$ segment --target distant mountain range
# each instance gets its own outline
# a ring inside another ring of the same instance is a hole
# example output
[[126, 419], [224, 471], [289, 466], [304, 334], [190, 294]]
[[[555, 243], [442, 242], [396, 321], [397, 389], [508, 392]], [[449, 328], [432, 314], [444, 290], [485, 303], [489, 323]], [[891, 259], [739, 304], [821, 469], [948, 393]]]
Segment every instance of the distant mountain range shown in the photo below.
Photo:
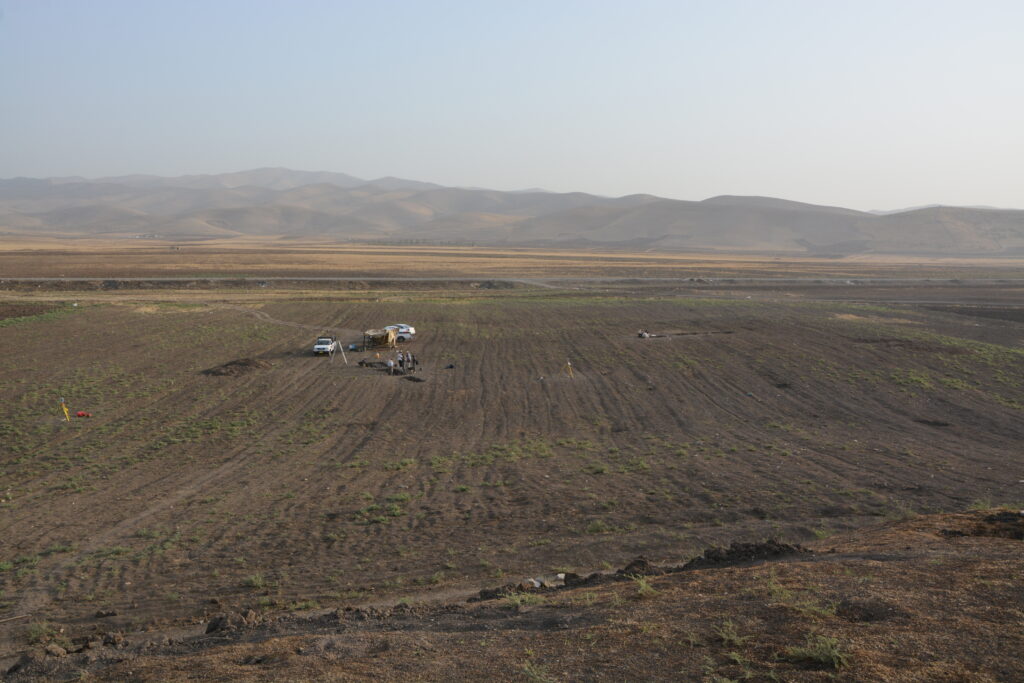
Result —
[[76, 177], [0, 180], [0, 235], [131, 238], [142, 236], [178, 241], [251, 235], [375, 242], [470, 243], [482, 245], [584, 247], [659, 250], [704, 250], [811, 254], [836, 256], [869, 253], [920, 255], [1024, 256], [1024, 211], [970, 207], [931, 206], [891, 213], [865, 212], [763, 197], [722, 196], [700, 201], [682, 201], [641, 194], [612, 198], [580, 193], [555, 193], [537, 190], [511, 192], [451, 187], [390, 177], [368, 181], [340, 173], [295, 171], [281, 168], [267, 168], [235, 173], [168, 177], [138, 175], [93, 179]]

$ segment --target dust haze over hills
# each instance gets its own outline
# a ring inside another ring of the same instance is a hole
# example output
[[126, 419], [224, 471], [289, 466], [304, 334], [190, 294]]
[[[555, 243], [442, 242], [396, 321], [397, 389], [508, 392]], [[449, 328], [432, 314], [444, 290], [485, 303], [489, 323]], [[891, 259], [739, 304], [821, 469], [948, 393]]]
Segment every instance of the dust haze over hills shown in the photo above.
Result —
[[78, 177], [0, 180], [0, 235], [123, 237], [158, 237], [164, 239], [199, 239], [250, 235], [354, 241], [457, 243], [502, 246], [586, 247], [664, 250], [706, 250], [843, 255], [866, 253], [925, 255], [1024, 256], [1024, 210], [932, 206], [897, 212], [866, 212], [763, 197], [721, 196], [699, 201], [682, 201], [641, 194], [615, 198], [579, 193], [556, 193], [534, 190], [512, 192], [451, 187], [390, 177], [367, 181], [341, 173], [296, 171], [280, 168], [265, 168], [234, 173], [167, 177], [137, 175], [92, 179]]

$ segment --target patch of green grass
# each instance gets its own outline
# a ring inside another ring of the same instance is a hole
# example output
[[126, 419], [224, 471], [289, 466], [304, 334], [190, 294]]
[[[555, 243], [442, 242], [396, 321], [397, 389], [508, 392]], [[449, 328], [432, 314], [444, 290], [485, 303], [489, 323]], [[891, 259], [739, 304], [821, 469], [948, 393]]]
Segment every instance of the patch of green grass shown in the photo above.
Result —
[[617, 526], [611, 525], [602, 520], [598, 519], [591, 522], [585, 527], [584, 532], [591, 534], [618, 533], [626, 533], [635, 530], [635, 525]]
[[548, 674], [545, 667], [539, 664], [531, 662], [526, 662], [522, 667], [522, 671], [527, 680], [533, 683], [557, 683], [557, 679]]
[[837, 669], [847, 666], [849, 662], [849, 655], [841, 650], [837, 639], [819, 634], [808, 634], [805, 645], [787, 648], [784, 652], [784, 657], [790, 661], [801, 663], [810, 663], [830, 668]]
[[738, 647], [743, 645], [746, 641], [750, 640], [751, 636], [740, 636], [734, 623], [730, 620], [726, 620], [719, 626], [714, 629], [715, 634], [719, 641], [725, 645], [731, 647]]
[[515, 462], [523, 459], [542, 458], [549, 458], [554, 456], [554, 451], [548, 442], [539, 439], [493, 444], [481, 452], [461, 455], [461, 459], [467, 466], [483, 466], [490, 465], [497, 461]]
[[52, 310], [32, 315], [12, 317], [0, 320], [0, 328], [20, 325], [28, 323], [52, 321], [65, 316], [77, 310], [77, 308], [66, 307], [68, 308], [56, 308]]
[[436, 455], [431, 457], [430, 464], [431, 467], [435, 473], [446, 473], [450, 472], [454, 459], [454, 457], [450, 455]]
[[657, 590], [651, 586], [647, 578], [639, 575], [630, 576], [637, 588], [637, 597], [641, 599], [646, 599], [651, 598], [658, 594]]
[[410, 458], [406, 458], [395, 462], [389, 462], [383, 463], [382, 468], [387, 471], [402, 471], [414, 465], [416, 461]]
[[55, 554], [68, 552], [74, 549], [71, 544], [63, 543], [55, 543], [52, 544], [42, 551], [41, 555], [45, 557]]
[[263, 589], [268, 585], [265, 577], [262, 573], [258, 572], [248, 576], [243, 579], [242, 584], [245, 587], [255, 589]]
[[14, 565], [21, 567], [36, 567], [41, 559], [39, 555], [22, 555], [14, 559]]
[[909, 369], [904, 370], [895, 370], [890, 373], [890, 379], [895, 383], [902, 386], [907, 386], [925, 388], [932, 388], [934, 385], [931, 379], [926, 372]]
[[52, 640], [56, 637], [59, 632], [58, 627], [46, 621], [32, 622], [26, 627], [25, 636], [31, 644], [43, 644]]
[[547, 601], [543, 596], [533, 593], [510, 593], [504, 596], [503, 601], [507, 606], [517, 609], [523, 606], [530, 605], [538, 605], [543, 604]]
[[952, 377], [943, 377], [939, 379], [940, 383], [948, 387], [959, 390], [966, 390], [970, 388], [970, 385], [965, 381], [961, 379]]

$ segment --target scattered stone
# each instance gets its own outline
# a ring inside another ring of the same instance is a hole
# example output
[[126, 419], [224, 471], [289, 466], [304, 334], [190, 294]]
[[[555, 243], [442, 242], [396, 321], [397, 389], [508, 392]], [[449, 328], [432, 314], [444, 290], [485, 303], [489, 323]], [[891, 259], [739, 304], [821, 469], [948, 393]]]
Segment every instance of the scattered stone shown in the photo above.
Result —
[[204, 633], [208, 634], [226, 631], [237, 630], [237, 625], [233, 623], [230, 615], [222, 614], [213, 617], [208, 623]]
[[211, 633], [233, 631], [245, 627], [250, 627], [258, 625], [262, 620], [261, 616], [251, 608], [240, 613], [223, 613], [216, 615], [208, 622], [205, 633], [209, 634]]
[[121, 647], [125, 644], [125, 637], [120, 633], [115, 632], [106, 634], [103, 639], [103, 644], [108, 646]]
[[48, 655], [56, 657], [63, 657], [67, 655], [67, 651], [62, 647], [54, 643], [50, 643], [45, 646], [44, 650]]

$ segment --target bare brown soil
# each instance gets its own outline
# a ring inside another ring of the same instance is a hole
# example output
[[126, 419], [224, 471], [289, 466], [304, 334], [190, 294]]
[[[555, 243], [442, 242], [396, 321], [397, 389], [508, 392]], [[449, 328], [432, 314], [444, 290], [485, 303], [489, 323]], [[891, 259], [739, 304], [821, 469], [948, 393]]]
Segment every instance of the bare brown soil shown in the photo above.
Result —
[[[11, 666], [27, 650], [62, 639], [74, 644], [94, 633], [192, 633], [220, 613], [241, 613], [241, 631], [284, 613], [461, 597], [530, 576], [570, 572], [582, 575], [644, 555], [663, 565], [680, 566], [710, 546], [775, 538], [794, 544], [916, 513], [943, 512], [1024, 500], [1019, 454], [1024, 437], [1024, 329], [1012, 314], [1022, 303], [1015, 290], [996, 286], [962, 290], [987, 301], [936, 305], [924, 289], [877, 289], [873, 303], [832, 301], [835, 288], [697, 293], [635, 283], [627, 287], [503, 290], [190, 291], [10, 292], [0, 313], [0, 599], [0, 667]], [[569, 641], [558, 622], [522, 626], [506, 605], [484, 607], [480, 623], [454, 607], [434, 637], [372, 615], [364, 632], [336, 616], [319, 658], [307, 658], [299, 633], [268, 631], [257, 639], [284, 638], [273, 647], [230, 639], [170, 647], [150, 660], [124, 659], [149, 678], [184, 677], [186, 663], [206, 668], [208, 678], [367, 678], [376, 667], [392, 679], [407, 671], [438, 680], [450, 664], [462, 678], [481, 677], [494, 645], [499, 677], [527, 676], [530, 662], [557, 678], [686, 678], [709, 655], [715, 675], [737, 677], [745, 665], [724, 662], [732, 651], [770, 672], [779, 649], [804, 639], [797, 626], [777, 628], [755, 601], [744, 607], [739, 567], [721, 570], [703, 592], [694, 572], [651, 577], [672, 599], [632, 601], [628, 582], [593, 587], [602, 606], [592, 641]], [[937, 678], [975, 675], [1009, 679], [990, 655], [923, 656], [954, 633], [920, 611], [914, 638], [854, 677], [889, 676], [904, 661]], [[322, 331], [356, 343], [363, 329], [412, 322], [421, 333], [409, 346], [424, 365], [416, 383], [357, 364], [378, 359], [372, 351], [318, 359], [308, 349]], [[1013, 538], [945, 536], [933, 542], [1002, 551], [950, 563], [969, 572], [955, 586], [997, 580], [986, 572], [1007, 570]], [[680, 649], [669, 615], [707, 644], [714, 626], [729, 618], [755, 638], [731, 649]], [[913, 561], [878, 596], [889, 605], [898, 587], [915, 585], [929, 565]], [[840, 629], [858, 651], [882, 652], [889, 636]], [[970, 592], [958, 604], [972, 615], [995, 604]], [[826, 576], [848, 591], [857, 614], [853, 579], [837, 568]], [[103, 655], [94, 672], [116, 679], [126, 672]], [[921, 583], [915, 596], [937, 602], [938, 578]], [[93, 417], [63, 421], [59, 399]], [[827, 585], [819, 562], [808, 560], [808, 581]], [[1021, 605], [1008, 601], [996, 611], [1006, 619]], [[635, 608], [653, 627], [629, 626]], [[679, 653], [637, 647], [643, 638]], [[884, 561], [862, 557], [854, 572]], [[640, 327], [665, 336], [639, 340]], [[498, 637], [471, 624], [495, 624]]]
[[639, 560], [599, 580], [564, 588], [505, 591], [481, 602], [403, 603], [387, 607], [267, 613], [254, 606], [221, 612], [204, 625], [170, 632], [121, 633], [103, 628], [75, 638], [53, 637], [48, 654], [41, 645], [25, 653], [10, 669], [10, 681], [90, 679], [160, 681], [209, 680], [481, 680], [520, 681], [600, 680], [985, 681], [1019, 680], [1024, 670], [1017, 654], [1024, 645], [1021, 623], [1024, 546], [1021, 541], [975, 533], [992, 514], [1013, 517], [1024, 528], [1024, 516], [1015, 511], [984, 511], [967, 514], [935, 515], [888, 523], [812, 543], [810, 550], [707, 565], [670, 567]]

